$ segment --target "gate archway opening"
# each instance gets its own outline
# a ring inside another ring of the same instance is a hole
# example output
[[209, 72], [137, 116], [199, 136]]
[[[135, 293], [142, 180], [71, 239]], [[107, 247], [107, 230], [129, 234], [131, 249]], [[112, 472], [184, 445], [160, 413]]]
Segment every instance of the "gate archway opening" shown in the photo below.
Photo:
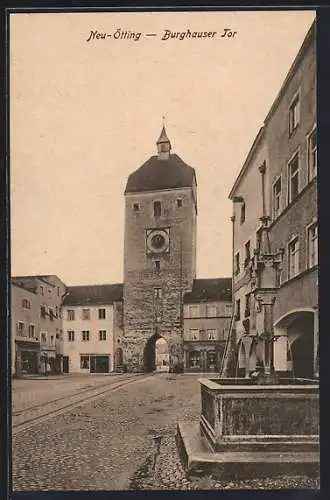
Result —
[[281, 318], [276, 324], [276, 328], [280, 329], [285, 334], [286, 332], [288, 343], [288, 353], [287, 357], [290, 361], [290, 366], [293, 377], [298, 378], [314, 378], [316, 370], [314, 356], [314, 311], [304, 310], [291, 311], [287, 316]]
[[143, 362], [144, 360], [144, 372], [151, 372], [155, 371], [161, 367], [166, 367], [160, 371], [169, 370], [169, 350], [167, 341], [156, 331], [152, 336], [148, 339], [144, 349]]

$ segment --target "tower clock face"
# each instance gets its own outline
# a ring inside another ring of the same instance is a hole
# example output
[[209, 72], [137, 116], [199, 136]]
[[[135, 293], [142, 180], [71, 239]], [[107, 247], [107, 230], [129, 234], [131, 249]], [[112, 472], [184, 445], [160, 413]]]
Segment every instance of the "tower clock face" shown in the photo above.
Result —
[[169, 251], [169, 229], [159, 229], [157, 230], [147, 230], [147, 253], [160, 253]]

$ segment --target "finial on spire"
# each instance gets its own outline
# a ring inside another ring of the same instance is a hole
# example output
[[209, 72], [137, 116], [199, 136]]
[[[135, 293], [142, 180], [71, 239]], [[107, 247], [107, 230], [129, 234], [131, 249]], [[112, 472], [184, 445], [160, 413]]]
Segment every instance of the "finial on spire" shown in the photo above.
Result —
[[164, 160], [168, 160], [169, 158], [171, 148], [171, 144], [168, 138], [165, 128], [165, 117], [163, 114], [162, 118], [162, 122], [163, 124], [161, 133], [157, 142], [158, 158], [159, 159]]

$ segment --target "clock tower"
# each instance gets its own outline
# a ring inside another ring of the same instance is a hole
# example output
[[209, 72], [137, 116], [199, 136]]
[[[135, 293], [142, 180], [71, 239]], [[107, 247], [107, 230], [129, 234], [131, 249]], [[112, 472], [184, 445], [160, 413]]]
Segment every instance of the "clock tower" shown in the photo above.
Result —
[[124, 331], [121, 341], [125, 363], [129, 370], [148, 371], [152, 369], [150, 362], [150, 350], [155, 344], [154, 340], [162, 337], [168, 344], [170, 368], [183, 361], [183, 294], [191, 290], [196, 271], [196, 228], [197, 206], [195, 170], [184, 162], [179, 156], [171, 152], [171, 145], [164, 126], [156, 144], [157, 154], [148, 159], [144, 164], [129, 176], [125, 191], [124, 281]]

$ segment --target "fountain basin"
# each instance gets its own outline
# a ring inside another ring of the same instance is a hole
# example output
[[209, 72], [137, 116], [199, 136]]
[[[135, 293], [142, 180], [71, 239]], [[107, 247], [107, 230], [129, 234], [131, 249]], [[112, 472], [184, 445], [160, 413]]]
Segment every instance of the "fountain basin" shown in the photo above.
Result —
[[220, 473], [221, 477], [225, 475], [246, 476], [300, 472], [317, 475], [319, 470], [319, 386], [317, 380], [297, 379], [280, 379], [276, 385], [258, 385], [250, 379], [211, 378], [199, 378], [201, 394], [201, 413], [199, 422], [178, 422], [177, 441], [180, 453], [188, 473], [208, 473]]

